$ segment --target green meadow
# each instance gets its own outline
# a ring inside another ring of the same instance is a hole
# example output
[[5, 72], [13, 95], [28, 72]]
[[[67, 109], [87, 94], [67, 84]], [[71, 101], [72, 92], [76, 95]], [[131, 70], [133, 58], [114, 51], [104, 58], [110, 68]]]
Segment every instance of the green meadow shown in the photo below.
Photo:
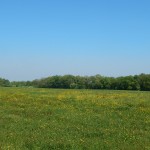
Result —
[[51, 150], [55, 149], [57, 150], [61, 149], [68, 150], [138, 150], [150, 150], [150, 92], [132, 91], [95, 90], [75, 90], [53, 89], [27, 88], [0, 88], [0, 150]]

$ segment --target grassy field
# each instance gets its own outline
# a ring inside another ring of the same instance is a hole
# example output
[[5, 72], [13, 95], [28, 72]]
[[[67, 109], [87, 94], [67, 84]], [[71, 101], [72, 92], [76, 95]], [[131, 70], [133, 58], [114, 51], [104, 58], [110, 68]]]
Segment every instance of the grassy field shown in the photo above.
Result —
[[82, 150], [106, 150], [150, 150], [150, 92], [130, 91], [120, 91], [98, 90], [73, 90], [51, 89], [21, 88], [0, 88], [0, 150], [29, 150], [33, 149], [38, 150], [51, 150], [55, 149]]

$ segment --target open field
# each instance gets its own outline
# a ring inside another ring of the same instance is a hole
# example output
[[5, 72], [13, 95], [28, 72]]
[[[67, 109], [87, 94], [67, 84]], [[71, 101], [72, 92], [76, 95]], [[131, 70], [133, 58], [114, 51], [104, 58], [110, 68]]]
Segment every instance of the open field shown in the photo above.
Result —
[[150, 148], [150, 92], [130, 91], [88, 90], [73, 90], [51, 89], [21, 88], [0, 88], [0, 150], [17, 150], [40, 149], [44, 150], [59, 149], [78, 150], [87, 149], [100, 150], [98, 149], [119, 150], [149, 150]]

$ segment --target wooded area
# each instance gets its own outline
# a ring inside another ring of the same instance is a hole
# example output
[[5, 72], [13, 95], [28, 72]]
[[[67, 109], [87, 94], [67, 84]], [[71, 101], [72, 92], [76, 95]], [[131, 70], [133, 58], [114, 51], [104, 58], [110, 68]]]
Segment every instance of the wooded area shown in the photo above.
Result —
[[11, 82], [8, 80], [0, 78], [0, 86], [7, 87], [22, 87], [26, 86], [29, 87], [48, 88], [55, 88], [74, 89], [105, 89], [124, 90], [135, 90], [150, 91], [150, 74], [142, 74], [138, 75], [132, 76], [119, 77], [113, 78], [115, 77], [105, 77], [100, 75], [90, 76], [75, 76], [71, 75], [57, 76], [51, 76], [46, 78], [38, 79], [31, 81], [15, 81]]

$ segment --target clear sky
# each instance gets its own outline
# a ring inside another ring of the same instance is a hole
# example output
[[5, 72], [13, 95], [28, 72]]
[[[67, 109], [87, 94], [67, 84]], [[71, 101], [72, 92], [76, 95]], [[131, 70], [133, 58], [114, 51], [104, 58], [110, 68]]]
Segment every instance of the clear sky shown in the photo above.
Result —
[[143, 73], [150, 73], [150, 0], [1, 0], [0, 3], [0, 77], [1, 77], [11, 80], [28, 80], [55, 75], [73, 74], [74, 75], [91, 75], [100, 74], [106, 76], [118, 76], [131, 75]]

